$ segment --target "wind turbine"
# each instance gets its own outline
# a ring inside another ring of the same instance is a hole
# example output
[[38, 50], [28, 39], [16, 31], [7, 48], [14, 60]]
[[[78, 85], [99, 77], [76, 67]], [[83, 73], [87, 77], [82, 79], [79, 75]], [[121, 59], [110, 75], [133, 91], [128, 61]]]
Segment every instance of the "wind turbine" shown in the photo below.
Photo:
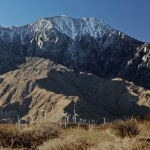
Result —
[[67, 116], [66, 114], [67, 123], [68, 121], [69, 123], [69, 118], [71, 114]]
[[104, 121], [104, 123], [103, 123], [105, 126], [106, 122], [106, 118], [105, 117], [101, 119], [105, 120]]
[[84, 124], [84, 119], [81, 119], [80, 117], [80, 124]]
[[65, 128], [66, 126], [66, 122], [69, 122], [69, 119], [70, 115], [66, 116], [68, 115], [65, 115]]
[[67, 118], [67, 114], [65, 117], [65, 128], [66, 126]]
[[17, 115], [18, 121], [18, 126], [20, 132], [20, 124], [21, 122], [19, 118], [19, 115]]
[[76, 116], [80, 116], [79, 115], [75, 113], [75, 108], [74, 111], [74, 115], [72, 119], [74, 120], [74, 123], [76, 123]]

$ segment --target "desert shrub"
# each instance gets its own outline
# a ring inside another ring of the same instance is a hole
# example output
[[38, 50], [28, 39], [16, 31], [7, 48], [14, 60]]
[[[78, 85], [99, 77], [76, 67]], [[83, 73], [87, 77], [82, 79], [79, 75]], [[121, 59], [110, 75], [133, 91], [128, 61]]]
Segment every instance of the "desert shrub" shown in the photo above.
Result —
[[116, 135], [120, 137], [120, 138], [129, 137], [131, 138], [137, 136], [139, 133], [138, 124], [136, 122], [124, 121], [119, 121], [115, 123], [111, 128], [115, 131]]
[[49, 142], [44, 144], [44, 145], [40, 147], [40, 150], [85, 150], [93, 146], [93, 144], [84, 137], [80, 138], [82, 137], [79, 138], [75, 137], [74, 138], [59, 140], [61, 139], [54, 139], [53, 141], [49, 141]]
[[101, 125], [97, 126], [97, 129], [101, 131], [103, 131], [111, 127], [111, 124], [103, 124], [105, 125]]
[[88, 150], [146, 150], [150, 149], [150, 145], [149, 142], [145, 141], [140, 142], [142, 141], [140, 141], [136, 138], [132, 138], [132, 139], [128, 137], [127, 137], [123, 139], [116, 139], [113, 141], [101, 142], [97, 143], [99, 144], [94, 146], [90, 149]]
[[[91, 147], [90, 141], [89, 143], [88, 140], [87, 140], [83, 138], [84, 139], [79, 139], [75, 141], [69, 142], [68, 144], [68, 141], [65, 142], [61, 144], [56, 146], [56, 149], [59, 150], [84, 150], [88, 148], [89, 147]], [[52, 149], [55, 150], [55, 148]]]
[[0, 127], [0, 146], [4, 147], [5, 148], [26, 148], [35, 149], [44, 142], [50, 139], [53, 139], [59, 137], [59, 131], [51, 126], [45, 127], [44, 126], [39, 128], [40, 129], [33, 128], [29, 130], [23, 130], [19, 131], [15, 126], [11, 127], [10, 125], [2, 125], [4, 126]]

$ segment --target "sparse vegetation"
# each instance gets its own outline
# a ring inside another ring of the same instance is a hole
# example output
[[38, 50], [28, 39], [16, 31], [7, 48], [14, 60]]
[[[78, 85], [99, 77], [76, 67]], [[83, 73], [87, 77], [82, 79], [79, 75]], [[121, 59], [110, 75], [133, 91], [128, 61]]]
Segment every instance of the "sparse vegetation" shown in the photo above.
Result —
[[23, 130], [23, 128], [20, 132], [18, 129], [15, 125], [9, 125], [5, 124], [0, 126], [0, 146], [6, 148], [22, 148], [35, 149], [44, 142], [50, 139], [57, 138], [59, 137], [59, 132], [58, 130], [53, 127], [55, 126], [43, 125], [37, 127], [36, 125], [34, 125], [31, 126], [27, 129]]
[[33, 124], [25, 126], [21, 125], [20, 131], [18, 130], [18, 126], [11, 124], [0, 124], [0, 147], [7, 149], [25, 150], [29, 149], [36, 150], [113, 150], [127, 150], [125, 149], [137, 150], [141, 149], [146, 150], [150, 149], [150, 142], [149, 144], [150, 136], [149, 138], [150, 132], [150, 121], [145, 121], [141, 122], [135, 121], [131, 122], [130, 120], [122, 121], [120, 120], [113, 123], [109, 123], [104, 125], [89, 125], [83, 126], [78, 124], [72, 123], [68, 123], [66, 129], [63, 125], [61, 126], [55, 123], [51, 123]]
[[140, 130], [139, 132], [138, 125], [138, 123], [136, 122], [132, 122], [129, 120], [125, 121], [119, 121], [115, 123], [112, 127], [113, 130], [115, 131], [116, 135], [120, 137], [120, 138], [131, 137], [129, 138], [135, 137], [139, 134]]

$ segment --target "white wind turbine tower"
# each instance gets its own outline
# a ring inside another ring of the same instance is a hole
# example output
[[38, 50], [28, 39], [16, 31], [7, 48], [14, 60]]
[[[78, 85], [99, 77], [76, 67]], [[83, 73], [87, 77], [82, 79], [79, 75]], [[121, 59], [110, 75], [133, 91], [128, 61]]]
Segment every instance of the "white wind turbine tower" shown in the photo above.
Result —
[[67, 118], [67, 114], [65, 117], [65, 128], [66, 126]]
[[82, 119], [80, 117], [79, 121], [81, 125], [82, 122]]
[[105, 120], [104, 121], [104, 123], [103, 123], [105, 126], [106, 122], [106, 118], [105, 117], [101, 119]]
[[68, 115], [65, 115], [65, 128], [66, 126], [66, 122], [69, 122], [69, 119], [70, 115], [66, 116]]
[[19, 118], [19, 115], [17, 115], [18, 121], [18, 126], [20, 132], [20, 124], [21, 122]]
[[76, 116], [80, 116], [79, 115], [75, 113], [75, 108], [74, 111], [74, 115], [72, 119], [74, 120], [74, 123], [76, 123]]
[[71, 114], [67, 116], [66, 114], [67, 123], [68, 121], [69, 123], [69, 118]]

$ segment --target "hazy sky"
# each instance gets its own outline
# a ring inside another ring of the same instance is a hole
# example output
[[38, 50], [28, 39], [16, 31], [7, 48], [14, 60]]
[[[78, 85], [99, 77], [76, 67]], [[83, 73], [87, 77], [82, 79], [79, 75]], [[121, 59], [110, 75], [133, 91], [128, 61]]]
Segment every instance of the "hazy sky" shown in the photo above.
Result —
[[55, 16], [63, 14], [74, 18], [93, 17], [99, 20], [103, 21], [112, 27], [125, 33], [132, 37], [145, 42], [150, 42], [150, 0], [0, 0], [0, 25], [4, 27], [12, 26], [20, 26], [26, 24], [43, 17], [48, 17]]

